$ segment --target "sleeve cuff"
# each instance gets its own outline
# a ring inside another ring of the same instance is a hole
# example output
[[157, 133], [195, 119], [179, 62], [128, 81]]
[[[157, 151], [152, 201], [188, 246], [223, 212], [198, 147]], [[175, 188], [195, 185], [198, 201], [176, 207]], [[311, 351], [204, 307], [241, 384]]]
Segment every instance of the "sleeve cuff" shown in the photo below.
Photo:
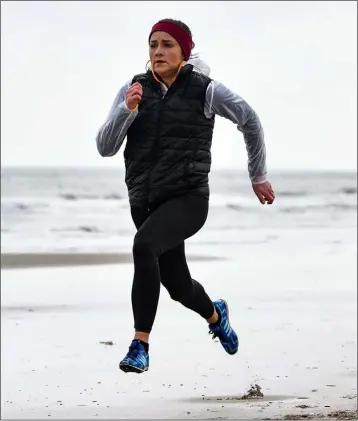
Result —
[[138, 103], [137, 106], [133, 109], [132, 110], [127, 106], [126, 101], [122, 101], [124, 102], [120, 104], [120, 106], [125, 112], [129, 113], [136, 112], [138, 108]]
[[262, 184], [266, 182], [267, 180], [266, 176], [264, 175], [260, 175], [258, 176], [254, 176], [251, 180], [252, 184]]

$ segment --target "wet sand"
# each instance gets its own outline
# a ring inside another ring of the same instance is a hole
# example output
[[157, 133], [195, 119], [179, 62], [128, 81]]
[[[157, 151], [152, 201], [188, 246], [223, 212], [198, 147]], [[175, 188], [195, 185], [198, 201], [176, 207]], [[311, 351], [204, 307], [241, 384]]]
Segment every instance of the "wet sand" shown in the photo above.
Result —
[[[130, 296], [133, 267], [127, 264], [72, 267], [49, 267], [2, 270], [2, 419], [90, 419], [317, 419], [321, 417], [333, 419], [354, 417], [357, 406], [357, 303], [353, 250], [345, 249], [345, 253], [326, 255], [305, 248], [293, 259], [290, 248], [281, 252], [279, 261], [273, 257], [279, 254], [274, 250], [253, 256], [252, 251], [242, 248], [239, 261], [234, 259], [236, 253], [227, 251], [228, 261], [204, 260], [191, 262], [192, 277], [202, 281], [211, 297], [227, 299], [230, 307], [231, 321], [240, 336], [240, 350], [235, 356], [226, 355], [218, 342], [211, 340], [205, 321], [172, 300], [162, 288], [158, 314], [151, 339], [151, 364], [149, 372], [142, 375], [124, 374], [117, 367], [128, 348], [133, 326]], [[258, 399], [241, 399], [252, 384], [259, 384], [264, 396]], [[262, 276], [258, 276], [257, 266], [262, 267]]]
[[[54, 267], [92, 265], [123, 264], [133, 263], [132, 253], [6, 253], [1, 255], [1, 269], [35, 268], [40, 267]], [[215, 257], [211, 256], [189, 255], [187, 257], [187, 261], [196, 261], [219, 260]]]

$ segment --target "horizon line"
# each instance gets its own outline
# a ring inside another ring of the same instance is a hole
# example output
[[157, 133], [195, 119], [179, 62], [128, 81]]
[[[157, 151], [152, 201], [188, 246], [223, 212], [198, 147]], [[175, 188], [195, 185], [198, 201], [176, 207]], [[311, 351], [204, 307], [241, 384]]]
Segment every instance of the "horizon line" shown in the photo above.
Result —
[[[124, 172], [125, 168], [121, 166], [89, 165], [43, 165], [1, 165], [1, 170], [20, 169], [38, 169], [49, 170], [53, 169], [68, 170], [87, 170], [119, 170]], [[293, 173], [291, 172], [320, 173], [357, 173], [357, 168], [331, 168], [333, 169], [325, 168], [304, 168], [275, 168], [268, 171], [268, 175], [277, 173], [282, 172]], [[228, 167], [215, 167], [211, 169], [209, 174], [218, 171], [233, 171], [237, 172], [248, 173], [247, 169], [242, 168]]]

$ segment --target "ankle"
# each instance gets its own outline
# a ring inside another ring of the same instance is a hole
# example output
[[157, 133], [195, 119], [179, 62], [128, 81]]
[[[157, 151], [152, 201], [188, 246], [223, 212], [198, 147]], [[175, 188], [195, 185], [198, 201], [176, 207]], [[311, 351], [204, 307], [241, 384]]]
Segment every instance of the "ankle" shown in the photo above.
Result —
[[134, 340], [139, 340], [145, 343], [149, 343], [149, 333], [137, 331], [135, 331]]
[[214, 312], [212, 316], [206, 321], [210, 324], [215, 324], [219, 322], [220, 321], [220, 317], [216, 309], [217, 308], [214, 308]]
[[147, 354], [149, 353], [149, 335], [148, 333], [136, 331], [134, 336], [134, 340], [137, 341], [142, 344]]
[[143, 346], [146, 353], [149, 354], [149, 344], [138, 339], [134, 339], [133, 341], [137, 342], [137, 343], [142, 345]]

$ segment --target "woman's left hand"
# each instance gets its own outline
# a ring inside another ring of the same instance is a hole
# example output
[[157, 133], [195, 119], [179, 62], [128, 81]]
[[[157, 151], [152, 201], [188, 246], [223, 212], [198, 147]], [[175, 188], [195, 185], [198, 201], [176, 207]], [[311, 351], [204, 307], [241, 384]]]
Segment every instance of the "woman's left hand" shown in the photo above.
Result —
[[274, 192], [271, 185], [268, 180], [264, 183], [260, 184], [252, 184], [253, 189], [260, 202], [263, 204], [268, 203], [266, 204], [271, 204], [274, 202], [275, 198]]

